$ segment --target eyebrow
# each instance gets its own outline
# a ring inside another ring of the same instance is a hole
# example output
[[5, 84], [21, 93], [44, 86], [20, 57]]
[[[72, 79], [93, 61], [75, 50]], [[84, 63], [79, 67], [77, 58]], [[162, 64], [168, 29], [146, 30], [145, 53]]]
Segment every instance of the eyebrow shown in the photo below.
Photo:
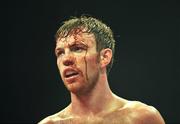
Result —
[[68, 45], [77, 44], [82, 42], [84, 41], [76, 40], [75, 41], [68, 43]]
[[62, 50], [64, 49], [60, 47], [57, 48], [55, 48], [55, 51]]
[[[82, 41], [75, 41], [67, 45], [70, 47], [72, 47], [76, 45], [82, 45], [86, 47], [87, 47], [89, 46]], [[65, 48], [63, 47], [59, 46], [55, 48], [55, 51], [62, 50]]]

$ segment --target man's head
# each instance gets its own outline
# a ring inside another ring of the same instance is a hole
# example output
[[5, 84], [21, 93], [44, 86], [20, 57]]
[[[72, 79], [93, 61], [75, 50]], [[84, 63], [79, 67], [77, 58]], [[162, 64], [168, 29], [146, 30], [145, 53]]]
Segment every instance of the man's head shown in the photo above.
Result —
[[106, 25], [94, 18], [90, 17], [81, 17], [77, 18], [71, 19], [65, 22], [59, 29], [56, 34], [56, 46], [55, 51], [57, 58], [57, 63], [60, 73], [62, 79], [65, 85], [70, 92], [78, 94], [83, 94], [88, 93], [94, 89], [99, 83], [99, 86], [102, 82], [106, 82], [106, 74], [110, 69], [112, 65], [112, 58], [114, 51], [114, 44], [115, 42], [113, 38], [112, 31]]
[[111, 61], [107, 66], [107, 74], [109, 73], [111, 68], [113, 64], [115, 48], [115, 42], [112, 31], [107, 25], [103, 23], [99, 20], [96, 19], [92, 17], [81, 16], [80, 18], [73, 18], [69, 20], [64, 22], [64, 23], [59, 29], [56, 34], [56, 42], [57, 40], [57, 39], [66, 37], [74, 33], [79, 33], [77, 32], [82, 31], [87, 33], [91, 33], [95, 36], [96, 44], [96, 48], [97, 52], [99, 52], [104, 49], [107, 48], [111, 49], [112, 51], [112, 57]]

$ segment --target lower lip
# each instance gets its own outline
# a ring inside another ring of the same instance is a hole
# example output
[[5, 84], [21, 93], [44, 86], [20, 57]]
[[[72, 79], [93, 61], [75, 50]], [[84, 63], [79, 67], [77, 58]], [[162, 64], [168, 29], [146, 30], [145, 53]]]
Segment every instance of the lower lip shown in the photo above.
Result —
[[65, 81], [69, 82], [67, 83], [72, 83], [76, 80], [79, 75], [78, 73], [77, 75], [74, 75], [70, 77], [66, 78], [65, 77]]

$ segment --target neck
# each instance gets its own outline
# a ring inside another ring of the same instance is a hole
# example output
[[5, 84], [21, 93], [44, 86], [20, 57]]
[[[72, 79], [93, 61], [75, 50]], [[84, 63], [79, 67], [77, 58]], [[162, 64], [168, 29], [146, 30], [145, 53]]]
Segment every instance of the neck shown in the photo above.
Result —
[[91, 115], [95, 115], [104, 112], [104, 110], [107, 110], [107, 108], [111, 108], [110, 106], [114, 99], [113, 94], [110, 89], [107, 79], [107, 77], [108, 76], [104, 75], [100, 77], [95, 87], [89, 92], [85, 94], [81, 95], [79, 95], [71, 93], [71, 103], [70, 108], [72, 114], [82, 116]]

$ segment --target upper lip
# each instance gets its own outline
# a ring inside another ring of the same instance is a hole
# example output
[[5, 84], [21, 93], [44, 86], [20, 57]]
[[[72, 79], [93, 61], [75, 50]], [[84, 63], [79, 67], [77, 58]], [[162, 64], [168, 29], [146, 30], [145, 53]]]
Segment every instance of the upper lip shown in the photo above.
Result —
[[79, 74], [78, 70], [73, 68], [69, 68], [71, 67], [64, 69], [63, 74], [64, 77], [67, 78], [68, 73], [75, 73]]

